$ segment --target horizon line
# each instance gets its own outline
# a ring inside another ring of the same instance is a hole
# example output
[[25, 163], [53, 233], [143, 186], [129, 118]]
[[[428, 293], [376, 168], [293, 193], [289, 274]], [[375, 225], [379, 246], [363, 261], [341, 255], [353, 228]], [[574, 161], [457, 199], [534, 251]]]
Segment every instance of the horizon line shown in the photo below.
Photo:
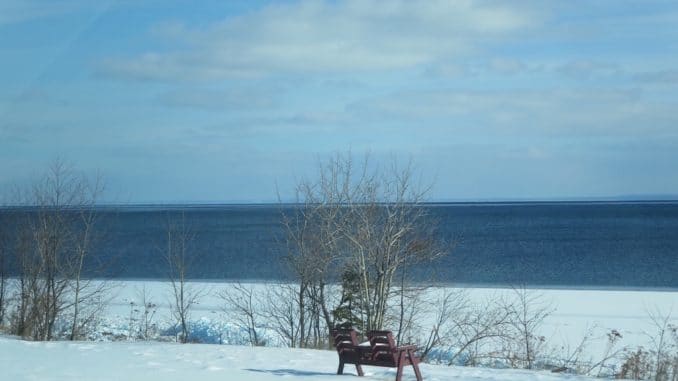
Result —
[[[640, 203], [651, 203], [655, 204], [668, 203], [678, 203], [678, 196], [674, 197], [662, 198], [623, 198], [603, 197], [599, 198], [537, 199], [505, 199], [433, 200], [420, 202], [421, 205], [470, 205], [477, 204], [494, 205], [541, 204], [617, 204]], [[227, 201], [223, 202], [199, 201], [172, 201], [170, 202], [140, 202], [118, 203], [113, 202], [99, 203], [94, 204], [95, 207], [102, 208], [129, 207], [137, 208], [188, 207], [199, 207], [238, 206], [284, 206], [301, 205], [304, 203], [296, 202], [250, 201]], [[21, 205], [13, 204], [15, 205], [0, 205], [0, 209], [17, 208], [27, 208], [40, 207], [37, 205], [31, 205], [27, 204]], [[379, 204], [387, 204], [385, 201]]]

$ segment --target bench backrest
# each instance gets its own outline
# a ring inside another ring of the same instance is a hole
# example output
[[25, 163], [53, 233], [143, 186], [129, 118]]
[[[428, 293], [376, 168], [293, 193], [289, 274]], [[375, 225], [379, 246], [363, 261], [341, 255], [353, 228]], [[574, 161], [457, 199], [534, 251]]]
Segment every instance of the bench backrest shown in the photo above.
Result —
[[331, 333], [334, 341], [334, 345], [339, 355], [340, 356], [346, 358], [360, 358], [359, 344], [356, 330], [350, 329], [334, 329]]
[[367, 333], [371, 348], [372, 359], [378, 361], [397, 363], [397, 347], [393, 335], [391, 331], [371, 331]]

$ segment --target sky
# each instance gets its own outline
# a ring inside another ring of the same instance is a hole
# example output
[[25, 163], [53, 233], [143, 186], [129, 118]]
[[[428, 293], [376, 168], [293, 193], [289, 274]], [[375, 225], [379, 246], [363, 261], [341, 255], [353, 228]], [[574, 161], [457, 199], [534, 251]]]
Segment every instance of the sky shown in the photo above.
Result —
[[448, 1], [174, 1], [0, 0], [0, 191], [39, 176], [57, 157], [86, 172], [100, 171], [107, 184], [106, 201], [129, 203], [198, 202], [267, 202], [290, 197], [298, 180], [313, 177], [319, 164], [336, 152], [368, 153], [377, 164], [410, 159], [423, 180], [432, 184], [429, 200], [483, 200], [599, 198], [634, 195], [678, 195], [678, 4], [674, 1], [480, 1], [470, 0]]

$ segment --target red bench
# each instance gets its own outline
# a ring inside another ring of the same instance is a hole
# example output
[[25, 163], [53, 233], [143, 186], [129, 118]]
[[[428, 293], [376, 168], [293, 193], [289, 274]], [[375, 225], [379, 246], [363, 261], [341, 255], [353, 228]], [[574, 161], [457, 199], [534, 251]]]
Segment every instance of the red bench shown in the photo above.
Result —
[[361, 365], [364, 365], [397, 368], [396, 381], [401, 381], [404, 366], [412, 365], [417, 381], [422, 381], [422, 377], [418, 365], [420, 361], [415, 352], [417, 347], [413, 345], [396, 346], [392, 331], [371, 331], [367, 333], [369, 345], [360, 345], [358, 342], [357, 332], [354, 330], [337, 329], [332, 331], [334, 342], [339, 358], [339, 366], [337, 374], [343, 374], [343, 369], [345, 364], [355, 364], [359, 377], [364, 375]]

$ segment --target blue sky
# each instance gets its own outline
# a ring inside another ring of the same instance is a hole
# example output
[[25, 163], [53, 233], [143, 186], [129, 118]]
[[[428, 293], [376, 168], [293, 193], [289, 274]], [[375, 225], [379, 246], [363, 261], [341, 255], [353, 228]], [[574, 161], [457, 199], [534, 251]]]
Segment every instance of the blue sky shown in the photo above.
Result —
[[58, 156], [86, 171], [101, 170], [107, 182], [108, 202], [251, 202], [276, 200], [276, 186], [286, 198], [299, 178], [312, 176], [319, 161], [336, 152], [370, 153], [377, 162], [412, 159], [425, 180], [434, 184], [429, 196], [432, 200], [553, 199], [678, 193], [678, 5], [673, 1], [375, 1], [365, 0], [343, 1], [68, 1], [0, 0], [0, 190], [30, 180]]

